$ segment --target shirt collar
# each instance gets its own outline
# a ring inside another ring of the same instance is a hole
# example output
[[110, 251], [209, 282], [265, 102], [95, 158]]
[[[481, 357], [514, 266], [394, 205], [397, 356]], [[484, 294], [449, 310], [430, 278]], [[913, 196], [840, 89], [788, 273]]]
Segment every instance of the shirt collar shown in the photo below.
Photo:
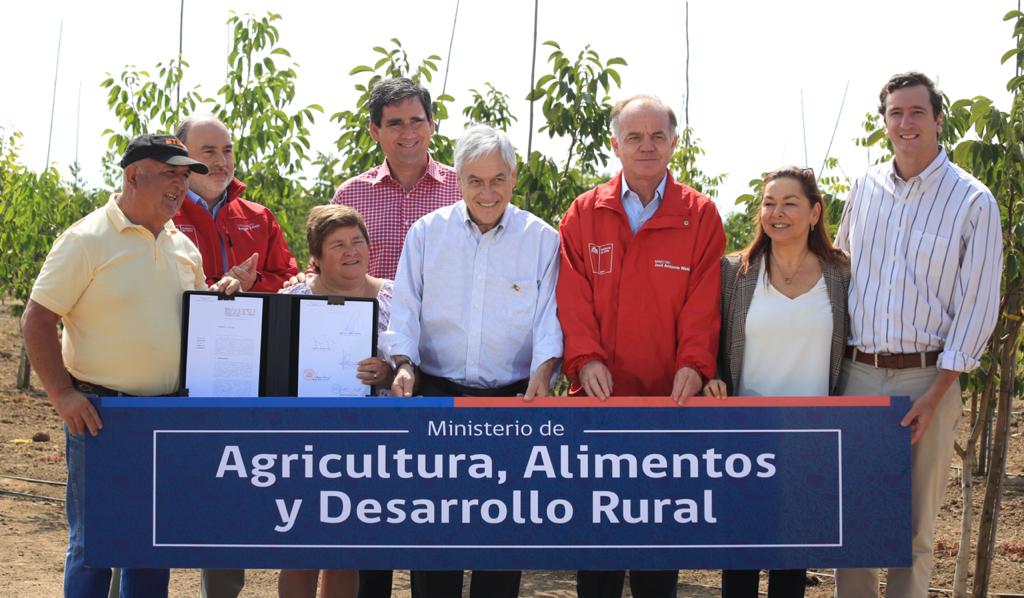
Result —
[[[454, 204], [454, 209], [460, 221], [466, 225], [467, 229], [478, 235], [481, 234], [478, 226], [471, 218], [466, 204], [464, 198]], [[511, 217], [510, 212], [515, 208], [510, 201], [506, 206], [501, 218], [496, 226], [488, 231], [489, 234], [493, 229], [495, 238], [500, 238], [505, 229], [505, 226]]]
[[[663, 197], [667, 185], [668, 173], [666, 172], [658, 186], [653, 201], [659, 201]], [[628, 193], [636, 197], [639, 202], [639, 196], [629, 188], [628, 183], [623, 172], [621, 176], [622, 186], [620, 199], [625, 199]]]
[[[202, 208], [208, 212], [211, 212], [211, 207], [207, 201], [189, 188], [186, 195], [187, 199], [196, 205]], [[226, 198], [227, 194], [227, 189], [217, 201], [214, 206], [220, 205]]]
[[[417, 183], [426, 176], [428, 176], [438, 182], [442, 182], [442, 176], [439, 170], [437, 162], [428, 154], [428, 160], [426, 168], [423, 175], [418, 179]], [[372, 180], [373, 185], [388, 179], [397, 181], [391, 174], [389, 165], [386, 158], [378, 168], [376, 175]]]
[[926, 180], [948, 163], [948, 157], [944, 149], [940, 145], [939, 151], [935, 158], [928, 164], [922, 172], [915, 176], [905, 180], [897, 173], [895, 159], [890, 160], [888, 167], [888, 176], [893, 184], [900, 182], [910, 182], [915, 179]]

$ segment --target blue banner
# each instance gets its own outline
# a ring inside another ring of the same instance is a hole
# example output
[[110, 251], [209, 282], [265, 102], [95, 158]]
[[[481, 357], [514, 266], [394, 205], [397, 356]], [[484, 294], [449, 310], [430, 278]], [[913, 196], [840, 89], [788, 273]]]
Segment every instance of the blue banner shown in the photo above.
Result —
[[526, 405], [517, 399], [299, 399], [103, 398], [98, 402], [104, 430], [86, 446], [86, 562], [98, 566], [157, 567], [504, 569], [903, 567], [910, 565], [910, 433], [898, 425], [909, 406], [907, 398], [780, 398], [693, 399], [682, 409], [663, 399], [543, 399]]

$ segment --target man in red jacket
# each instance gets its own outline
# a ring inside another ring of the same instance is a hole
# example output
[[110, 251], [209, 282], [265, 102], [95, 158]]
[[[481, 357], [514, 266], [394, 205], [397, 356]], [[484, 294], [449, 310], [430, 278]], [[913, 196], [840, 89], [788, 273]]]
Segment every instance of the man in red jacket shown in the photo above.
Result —
[[[191, 116], [179, 126], [176, 135], [188, 148], [189, 154], [209, 167], [209, 174], [197, 176], [189, 180], [190, 192], [173, 220], [176, 227], [195, 243], [201, 252], [207, 283], [211, 284], [228, 273], [241, 280], [243, 291], [275, 292], [282, 287], [284, 281], [298, 272], [297, 263], [288, 248], [280, 226], [271, 211], [264, 206], [241, 198], [246, 186], [234, 176], [234, 160], [231, 136], [225, 126], [213, 116]], [[250, 258], [255, 261], [255, 274], [249, 274], [238, 266]]]
[[[558, 311], [565, 339], [564, 370], [571, 380], [570, 394], [596, 396], [670, 396], [679, 403], [698, 392], [715, 373], [720, 321], [720, 260], [726, 243], [720, 217], [712, 201], [691, 188], [674, 181], [667, 168], [677, 142], [676, 117], [670, 108], [652, 96], [635, 96], [619, 102], [611, 111], [612, 147], [622, 166], [621, 175], [577, 197], [561, 221], [561, 262], [557, 290]], [[675, 597], [677, 571], [632, 571], [629, 578], [633, 596], [640, 598]], [[579, 571], [576, 590], [581, 598], [621, 596], [624, 571]]]

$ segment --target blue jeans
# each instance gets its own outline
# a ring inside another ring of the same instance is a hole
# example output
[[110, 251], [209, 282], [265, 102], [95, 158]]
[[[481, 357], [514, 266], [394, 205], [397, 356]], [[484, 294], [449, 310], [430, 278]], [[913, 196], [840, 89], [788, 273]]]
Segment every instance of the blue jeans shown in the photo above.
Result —
[[[71, 435], [65, 428], [68, 481], [66, 491], [66, 511], [69, 529], [69, 539], [64, 572], [64, 597], [69, 598], [107, 598], [111, 576], [111, 569], [86, 566], [84, 559], [84, 438]], [[168, 593], [169, 569], [149, 569], [127, 568], [122, 570], [120, 582], [120, 594], [122, 598], [166, 597]], [[103, 538], [94, 538], [93, 541], [103, 541]]]

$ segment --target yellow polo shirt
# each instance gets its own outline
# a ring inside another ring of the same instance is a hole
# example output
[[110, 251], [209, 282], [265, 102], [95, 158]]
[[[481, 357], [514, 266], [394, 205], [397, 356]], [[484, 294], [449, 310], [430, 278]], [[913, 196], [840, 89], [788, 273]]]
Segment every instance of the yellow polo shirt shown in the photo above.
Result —
[[177, 391], [179, 381], [182, 293], [187, 290], [202, 290], [206, 288], [200, 252], [169, 220], [157, 238], [145, 227], [130, 222], [115, 202], [119, 194], [114, 194], [105, 205], [74, 224], [56, 240], [33, 287], [31, 299], [62, 317], [64, 324], [62, 350], [65, 367], [75, 378], [135, 395], [158, 395]]

